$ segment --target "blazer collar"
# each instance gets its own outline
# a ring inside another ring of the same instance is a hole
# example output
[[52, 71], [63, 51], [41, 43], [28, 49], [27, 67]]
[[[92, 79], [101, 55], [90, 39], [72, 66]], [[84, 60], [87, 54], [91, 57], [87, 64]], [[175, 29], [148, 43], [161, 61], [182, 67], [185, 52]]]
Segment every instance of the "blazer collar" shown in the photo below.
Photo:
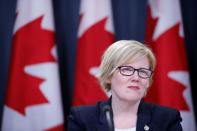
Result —
[[[138, 109], [137, 120], [136, 130], [138, 131], [142, 131], [148, 128], [149, 128], [149, 131], [151, 130], [150, 124], [151, 120], [151, 116], [152, 112], [150, 107], [146, 105], [148, 104], [146, 103], [142, 100], [141, 101]], [[105, 105], [109, 105], [111, 107], [111, 101], [112, 97], [111, 97], [106, 101], [104, 101], [100, 103], [99, 110], [99, 119], [101, 126], [103, 126], [107, 128], [108, 128], [108, 127], [105, 114], [103, 110], [103, 109]], [[110, 115], [111, 115], [113, 127], [114, 127], [113, 119], [113, 115], [112, 108], [111, 108]]]

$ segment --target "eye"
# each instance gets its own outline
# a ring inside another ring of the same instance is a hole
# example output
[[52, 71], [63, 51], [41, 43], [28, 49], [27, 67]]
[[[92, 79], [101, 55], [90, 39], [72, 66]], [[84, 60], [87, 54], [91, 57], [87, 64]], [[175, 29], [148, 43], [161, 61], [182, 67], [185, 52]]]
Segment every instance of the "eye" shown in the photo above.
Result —
[[147, 69], [139, 69], [140, 76], [141, 75], [146, 76], [150, 76], [151, 75], [151, 71]]
[[148, 73], [147, 70], [141, 69], [139, 71], [140, 73], [147, 74]]
[[133, 68], [129, 67], [122, 67], [122, 71], [126, 72], [129, 71], [133, 71]]

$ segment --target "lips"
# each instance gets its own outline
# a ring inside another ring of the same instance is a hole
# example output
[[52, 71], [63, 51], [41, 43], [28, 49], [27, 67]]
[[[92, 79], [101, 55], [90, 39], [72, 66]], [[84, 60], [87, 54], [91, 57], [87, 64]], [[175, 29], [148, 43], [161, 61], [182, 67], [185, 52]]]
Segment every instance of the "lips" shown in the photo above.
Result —
[[128, 86], [128, 88], [135, 90], [139, 90], [141, 88], [138, 86]]

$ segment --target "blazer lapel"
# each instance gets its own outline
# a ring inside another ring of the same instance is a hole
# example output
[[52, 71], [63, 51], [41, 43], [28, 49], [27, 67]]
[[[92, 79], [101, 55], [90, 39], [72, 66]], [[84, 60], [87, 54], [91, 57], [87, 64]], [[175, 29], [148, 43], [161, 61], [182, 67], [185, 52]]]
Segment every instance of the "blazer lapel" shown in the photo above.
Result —
[[[146, 105], [146, 103], [142, 100], [141, 100], [138, 111], [137, 123], [136, 127], [136, 131], [152, 131], [152, 128], [150, 124], [151, 120], [151, 116], [152, 112], [150, 107]], [[97, 127], [97, 131], [108, 131], [108, 126], [105, 114], [103, 110], [103, 109], [105, 105], [109, 105], [111, 108], [111, 97], [106, 101], [104, 101], [100, 103], [99, 110], [98, 109], [99, 113], [99, 123]], [[114, 131], [113, 115], [112, 108], [111, 109], [110, 113], [113, 127], [113, 131]]]
[[[103, 106], [109, 105], [111, 107], [111, 98], [111, 96], [108, 100], [101, 103], [100, 102], [99, 113], [99, 124], [97, 128], [98, 131], [109, 131], [108, 126], [108, 125], [105, 114], [103, 108], [105, 107]], [[113, 115], [112, 108], [111, 108], [110, 113], [112, 123], [113, 129], [114, 130]]]
[[151, 120], [151, 109], [147, 107], [145, 102], [142, 100], [141, 101], [139, 106], [138, 113], [137, 124], [136, 131], [151, 131], [152, 129], [150, 124]]

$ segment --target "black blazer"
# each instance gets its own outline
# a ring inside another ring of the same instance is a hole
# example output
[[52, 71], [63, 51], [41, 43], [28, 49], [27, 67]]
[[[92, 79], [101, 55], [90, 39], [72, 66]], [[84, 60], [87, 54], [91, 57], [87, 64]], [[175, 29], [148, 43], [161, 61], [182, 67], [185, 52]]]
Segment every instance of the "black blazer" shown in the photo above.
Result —
[[[137, 119], [136, 131], [145, 131], [145, 126], [149, 128], [147, 131], [182, 131], [182, 127], [180, 123], [182, 120], [179, 111], [175, 109], [168, 107], [160, 106], [155, 104], [144, 102], [143, 99], [140, 103], [138, 110]], [[92, 105], [80, 106], [72, 108], [69, 116], [68, 117], [67, 131], [108, 131], [108, 127], [106, 118], [103, 109], [105, 105], [110, 105], [111, 107], [111, 99], [108, 99], [110, 100], [97, 102], [95, 105]], [[113, 121], [113, 114], [111, 110], [111, 117]]]

